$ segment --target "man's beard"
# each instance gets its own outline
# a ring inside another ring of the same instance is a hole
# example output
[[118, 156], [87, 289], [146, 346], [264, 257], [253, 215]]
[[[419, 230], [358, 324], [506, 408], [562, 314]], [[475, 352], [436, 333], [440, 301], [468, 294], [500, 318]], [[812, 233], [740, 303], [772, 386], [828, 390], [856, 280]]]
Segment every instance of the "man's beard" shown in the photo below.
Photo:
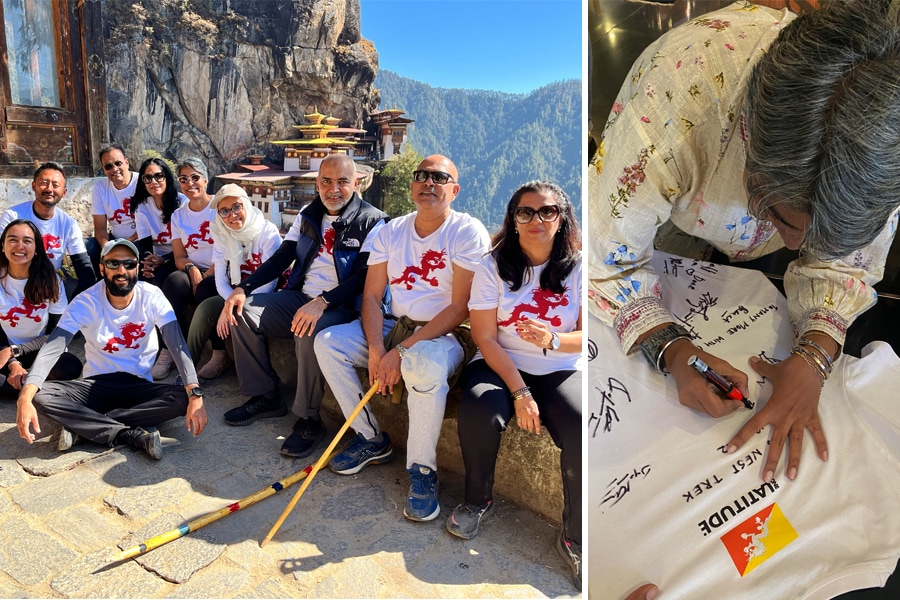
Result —
[[127, 283], [123, 285], [116, 284], [110, 276], [105, 279], [107, 290], [111, 295], [119, 297], [124, 297], [131, 293], [135, 286], [138, 280], [136, 273], [134, 276], [126, 275]]

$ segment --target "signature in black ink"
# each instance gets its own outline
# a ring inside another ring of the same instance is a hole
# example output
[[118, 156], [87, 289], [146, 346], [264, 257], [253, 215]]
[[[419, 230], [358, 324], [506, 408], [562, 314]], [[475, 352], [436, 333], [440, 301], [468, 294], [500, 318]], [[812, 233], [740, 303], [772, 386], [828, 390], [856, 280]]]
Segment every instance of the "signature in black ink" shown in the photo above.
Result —
[[611, 432], [613, 424], [620, 421], [617, 408], [617, 403], [627, 402], [631, 402], [630, 394], [623, 384], [616, 378], [610, 377], [607, 381], [607, 388], [596, 387], [601, 396], [601, 403], [599, 412], [590, 414], [588, 425], [592, 438], [596, 436], [599, 428], [602, 424], [602, 432]]
[[651, 472], [651, 465], [645, 465], [642, 467], [633, 469], [621, 477], [614, 478], [606, 487], [606, 491], [604, 497], [600, 503], [601, 507], [610, 501], [609, 507], [615, 506], [627, 493], [631, 491], [631, 482], [636, 479], [645, 479]]
[[589, 338], [587, 346], [588, 352], [588, 362], [593, 361], [598, 355], [598, 348], [596, 342]]

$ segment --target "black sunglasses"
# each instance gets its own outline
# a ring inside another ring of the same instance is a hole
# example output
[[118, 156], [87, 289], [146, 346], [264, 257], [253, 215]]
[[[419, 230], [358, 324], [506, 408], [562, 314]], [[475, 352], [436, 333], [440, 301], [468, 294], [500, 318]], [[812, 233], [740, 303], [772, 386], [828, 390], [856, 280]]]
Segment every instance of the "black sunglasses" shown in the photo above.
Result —
[[118, 168], [126, 164], [122, 161], [117, 160], [117, 161], [112, 162], [110, 163], [106, 163], [103, 167], [104, 171], [109, 171], [114, 168], [112, 167]]
[[189, 176], [179, 176], [178, 179], [179, 183], [186, 184], [190, 181], [196, 183], [202, 179], [202, 176], [196, 173]]
[[146, 174], [142, 176], [142, 181], [146, 184], [150, 184], [152, 181], [161, 182], [165, 180], [166, 176], [164, 172], [161, 171], [153, 174]]
[[435, 185], [442, 185], [451, 182], [455, 182], [450, 174], [438, 171], [415, 170], [413, 174], [414, 181], [422, 183], [426, 182], [429, 176]]
[[133, 259], [117, 260], [119, 259], [107, 259], [102, 262], [106, 268], [110, 270], [117, 270], [120, 266], [124, 266], [126, 270], [132, 270], [136, 269], [138, 264], [137, 260]]
[[515, 209], [514, 214], [515, 221], [519, 224], [529, 224], [533, 219], [535, 214], [537, 214], [541, 222], [553, 222], [557, 220], [560, 214], [559, 206], [553, 205], [546, 205], [536, 210], [529, 207], [519, 207]]
[[224, 219], [229, 217], [232, 213], [237, 215], [243, 208], [242, 203], [236, 202], [229, 208], [221, 208], [217, 210], [219, 216], [220, 216]]

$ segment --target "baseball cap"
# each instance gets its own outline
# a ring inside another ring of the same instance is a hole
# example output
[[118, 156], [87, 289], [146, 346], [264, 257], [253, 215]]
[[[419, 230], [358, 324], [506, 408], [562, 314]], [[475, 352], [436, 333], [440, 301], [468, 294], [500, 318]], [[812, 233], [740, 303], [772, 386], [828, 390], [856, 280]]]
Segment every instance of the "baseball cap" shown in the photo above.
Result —
[[133, 253], [136, 258], [139, 257], [139, 253], [135, 245], [129, 240], [122, 238], [118, 238], [107, 242], [103, 247], [100, 255], [101, 259], [103, 258], [117, 246], [125, 246]]

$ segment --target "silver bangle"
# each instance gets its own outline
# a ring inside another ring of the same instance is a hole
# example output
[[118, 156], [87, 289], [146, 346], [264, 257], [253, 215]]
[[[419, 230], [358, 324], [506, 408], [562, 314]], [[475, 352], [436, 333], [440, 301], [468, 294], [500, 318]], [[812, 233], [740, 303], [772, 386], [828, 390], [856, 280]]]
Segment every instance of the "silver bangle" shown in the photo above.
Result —
[[685, 339], [691, 340], [691, 335], [681, 335], [666, 342], [661, 348], [656, 358], [656, 366], [657, 370], [665, 375], [669, 374], [669, 371], [664, 367], [663, 362], [663, 356], [668, 347], [678, 340]]

